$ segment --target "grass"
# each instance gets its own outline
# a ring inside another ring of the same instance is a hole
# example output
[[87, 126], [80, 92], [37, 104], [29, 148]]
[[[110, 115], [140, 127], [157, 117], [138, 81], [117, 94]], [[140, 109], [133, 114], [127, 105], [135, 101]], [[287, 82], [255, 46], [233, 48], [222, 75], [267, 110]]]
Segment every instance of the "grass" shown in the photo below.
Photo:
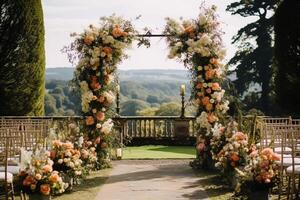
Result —
[[93, 172], [79, 185], [74, 187], [72, 191], [72, 192], [62, 194], [64, 195], [54, 197], [53, 199], [58, 200], [91, 200], [96, 199], [96, 197], [102, 185], [104, 184], [108, 177], [111, 170], [112, 169], [105, 169], [99, 171]]
[[142, 146], [128, 147], [124, 148], [123, 154], [123, 158], [121, 159], [186, 159], [195, 158], [195, 147], [191, 146], [173, 146], [153, 145], [148, 145], [146, 146]]

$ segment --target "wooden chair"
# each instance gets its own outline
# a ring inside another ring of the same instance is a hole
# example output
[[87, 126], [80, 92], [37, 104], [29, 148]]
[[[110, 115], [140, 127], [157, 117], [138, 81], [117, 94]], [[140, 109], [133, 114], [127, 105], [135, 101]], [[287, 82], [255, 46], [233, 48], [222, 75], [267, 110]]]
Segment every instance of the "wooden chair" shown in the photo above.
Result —
[[[287, 200], [291, 197], [291, 199], [299, 199], [300, 179], [300, 164], [295, 160], [299, 157], [300, 153], [300, 125], [290, 125], [289, 128], [289, 135], [292, 136], [292, 140], [287, 141], [291, 143], [292, 151], [292, 155], [291, 160], [292, 158], [292, 164], [286, 170], [286, 172], [288, 179]], [[298, 180], [298, 186], [296, 186], [297, 178]]]
[[8, 171], [8, 164], [9, 158], [13, 157], [14, 156], [14, 152], [10, 149], [14, 146], [14, 142], [15, 138], [13, 137], [8, 137], [10, 136], [4, 138], [0, 138], [5, 141], [5, 153], [1, 155], [0, 162], [1, 165], [2, 163], [5, 167], [5, 168], [4, 172], [0, 172], [0, 181], [1, 185], [3, 185], [5, 193], [5, 199], [8, 200], [10, 196], [12, 200], [14, 200], [14, 191], [13, 178], [13, 174]]

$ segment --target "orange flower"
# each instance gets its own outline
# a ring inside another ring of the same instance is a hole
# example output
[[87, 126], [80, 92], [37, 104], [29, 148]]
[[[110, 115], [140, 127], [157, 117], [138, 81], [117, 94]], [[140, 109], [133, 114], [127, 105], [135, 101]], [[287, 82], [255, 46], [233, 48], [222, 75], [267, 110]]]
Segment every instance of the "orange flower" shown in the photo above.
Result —
[[93, 90], [97, 90], [101, 88], [101, 84], [97, 82], [92, 82], [90, 85]]
[[209, 102], [210, 101], [209, 97], [205, 96], [206, 97], [202, 98], [202, 103], [205, 107]]
[[194, 32], [194, 27], [191, 25], [187, 27], [186, 26], [185, 31], [186, 33], [190, 34]]
[[211, 86], [212, 90], [219, 90], [220, 88], [219, 83], [215, 82], [217, 83], [212, 83], [212, 88]]
[[196, 86], [197, 89], [200, 89], [204, 86], [203, 85], [202, 83], [198, 83]]
[[53, 161], [56, 156], [56, 152], [57, 151], [53, 150], [51, 151], [50, 152], [50, 157]]
[[42, 184], [40, 187], [40, 192], [44, 195], [49, 195], [51, 190], [50, 185], [48, 184]]
[[33, 176], [29, 176], [31, 175], [28, 176], [24, 179], [23, 184], [25, 186], [30, 186], [32, 184], [36, 183], [36, 181]]
[[211, 58], [210, 61], [210, 63], [214, 65], [218, 65], [218, 59], [214, 58]]
[[58, 174], [54, 173], [56, 174], [52, 174], [49, 178], [50, 181], [54, 183], [58, 182], [60, 178]]
[[209, 113], [207, 118], [209, 123], [214, 123], [217, 119], [216, 115], [215, 117], [211, 112], [210, 115]]
[[88, 34], [90, 35], [86, 35], [84, 39], [84, 43], [88, 45], [92, 44], [92, 43], [95, 39], [92, 35]]
[[105, 119], [105, 115], [104, 112], [98, 112], [96, 116], [97, 120], [99, 121], [103, 121]]
[[53, 140], [52, 143], [55, 147], [60, 147], [61, 145], [61, 144], [60, 140]]
[[72, 149], [74, 147], [72, 143], [70, 142], [67, 142], [63, 143], [63, 146], [67, 149]]
[[271, 159], [275, 161], [280, 161], [281, 159], [280, 155], [275, 153], [274, 154], [273, 152], [272, 157]]
[[88, 116], [86, 119], [86, 124], [89, 125], [93, 125], [94, 123], [94, 118], [92, 116]]
[[52, 172], [53, 168], [52, 170], [52, 166], [48, 165], [46, 165], [42, 168], [45, 174], [46, 173]]
[[101, 140], [100, 136], [99, 138], [98, 136], [95, 141], [95, 144], [99, 144]]
[[112, 35], [116, 38], [123, 36], [124, 34], [121, 28], [118, 27], [120, 26], [115, 26], [117, 27], [114, 27], [112, 31]]
[[205, 74], [205, 79], [207, 80], [212, 79], [215, 74], [215, 71], [211, 69], [210, 69], [206, 71]]
[[211, 111], [213, 109], [213, 105], [210, 103], [208, 103], [205, 107], [207, 111]]
[[239, 156], [235, 153], [232, 153], [230, 158], [233, 162], [237, 162], [239, 160]]
[[103, 50], [103, 52], [107, 55], [111, 55], [113, 51], [112, 48], [108, 47], [104, 47]]
[[98, 99], [99, 102], [102, 103], [105, 101], [105, 97], [103, 96], [99, 96]]

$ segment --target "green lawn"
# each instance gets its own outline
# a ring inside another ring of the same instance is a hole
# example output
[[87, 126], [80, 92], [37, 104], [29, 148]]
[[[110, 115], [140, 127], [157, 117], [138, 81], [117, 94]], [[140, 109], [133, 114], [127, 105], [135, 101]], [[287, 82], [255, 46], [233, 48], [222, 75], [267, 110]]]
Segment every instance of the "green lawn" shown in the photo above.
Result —
[[184, 159], [195, 158], [195, 147], [191, 146], [173, 146], [153, 145], [147, 145], [149, 146], [128, 147], [124, 148], [123, 154], [123, 158], [121, 159]]

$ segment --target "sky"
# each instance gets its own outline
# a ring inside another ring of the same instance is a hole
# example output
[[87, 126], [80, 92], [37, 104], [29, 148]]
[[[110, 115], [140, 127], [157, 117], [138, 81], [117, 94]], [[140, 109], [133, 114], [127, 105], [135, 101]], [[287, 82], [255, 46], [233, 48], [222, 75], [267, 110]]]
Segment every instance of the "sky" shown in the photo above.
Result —
[[[188, 19], [196, 18], [199, 14], [199, 7], [202, 0], [105, 0], [43, 0], [43, 5], [45, 25], [45, 31], [46, 67], [71, 67], [66, 54], [61, 53], [61, 49], [73, 41], [69, 34], [73, 32], [81, 33], [88, 25], [92, 24], [97, 25], [100, 17], [115, 14], [123, 17], [127, 19], [133, 19], [139, 15], [143, 16], [137, 21], [133, 22], [138, 30], [142, 30], [145, 27], [150, 27], [155, 35], [161, 33], [165, 24], [165, 18], [169, 17], [177, 19], [181, 17]], [[133, 69], [184, 69], [182, 64], [167, 58], [168, 52], [167, 46], [163, 38], [153, 38], [151, 41], [151, 48], [139, 47], [134, 46], [128, 52], [130, 58], [124, 61], [119, 68], [124, 70]], [[217, 7], [217, 13], [222, 24], [221, 27], [224, 32], [223, 39], [227, 52], [227, 56], [224, 62], [233, 56], [236, 49], [231, 43], [231, 39], [237, 32], [241, 28], [252, 20], [238, 16], [233, 15], [225, 11], [227, 5], [235, 0], [208, 0], [204, 3], [208, 6], [215, 4]]]

